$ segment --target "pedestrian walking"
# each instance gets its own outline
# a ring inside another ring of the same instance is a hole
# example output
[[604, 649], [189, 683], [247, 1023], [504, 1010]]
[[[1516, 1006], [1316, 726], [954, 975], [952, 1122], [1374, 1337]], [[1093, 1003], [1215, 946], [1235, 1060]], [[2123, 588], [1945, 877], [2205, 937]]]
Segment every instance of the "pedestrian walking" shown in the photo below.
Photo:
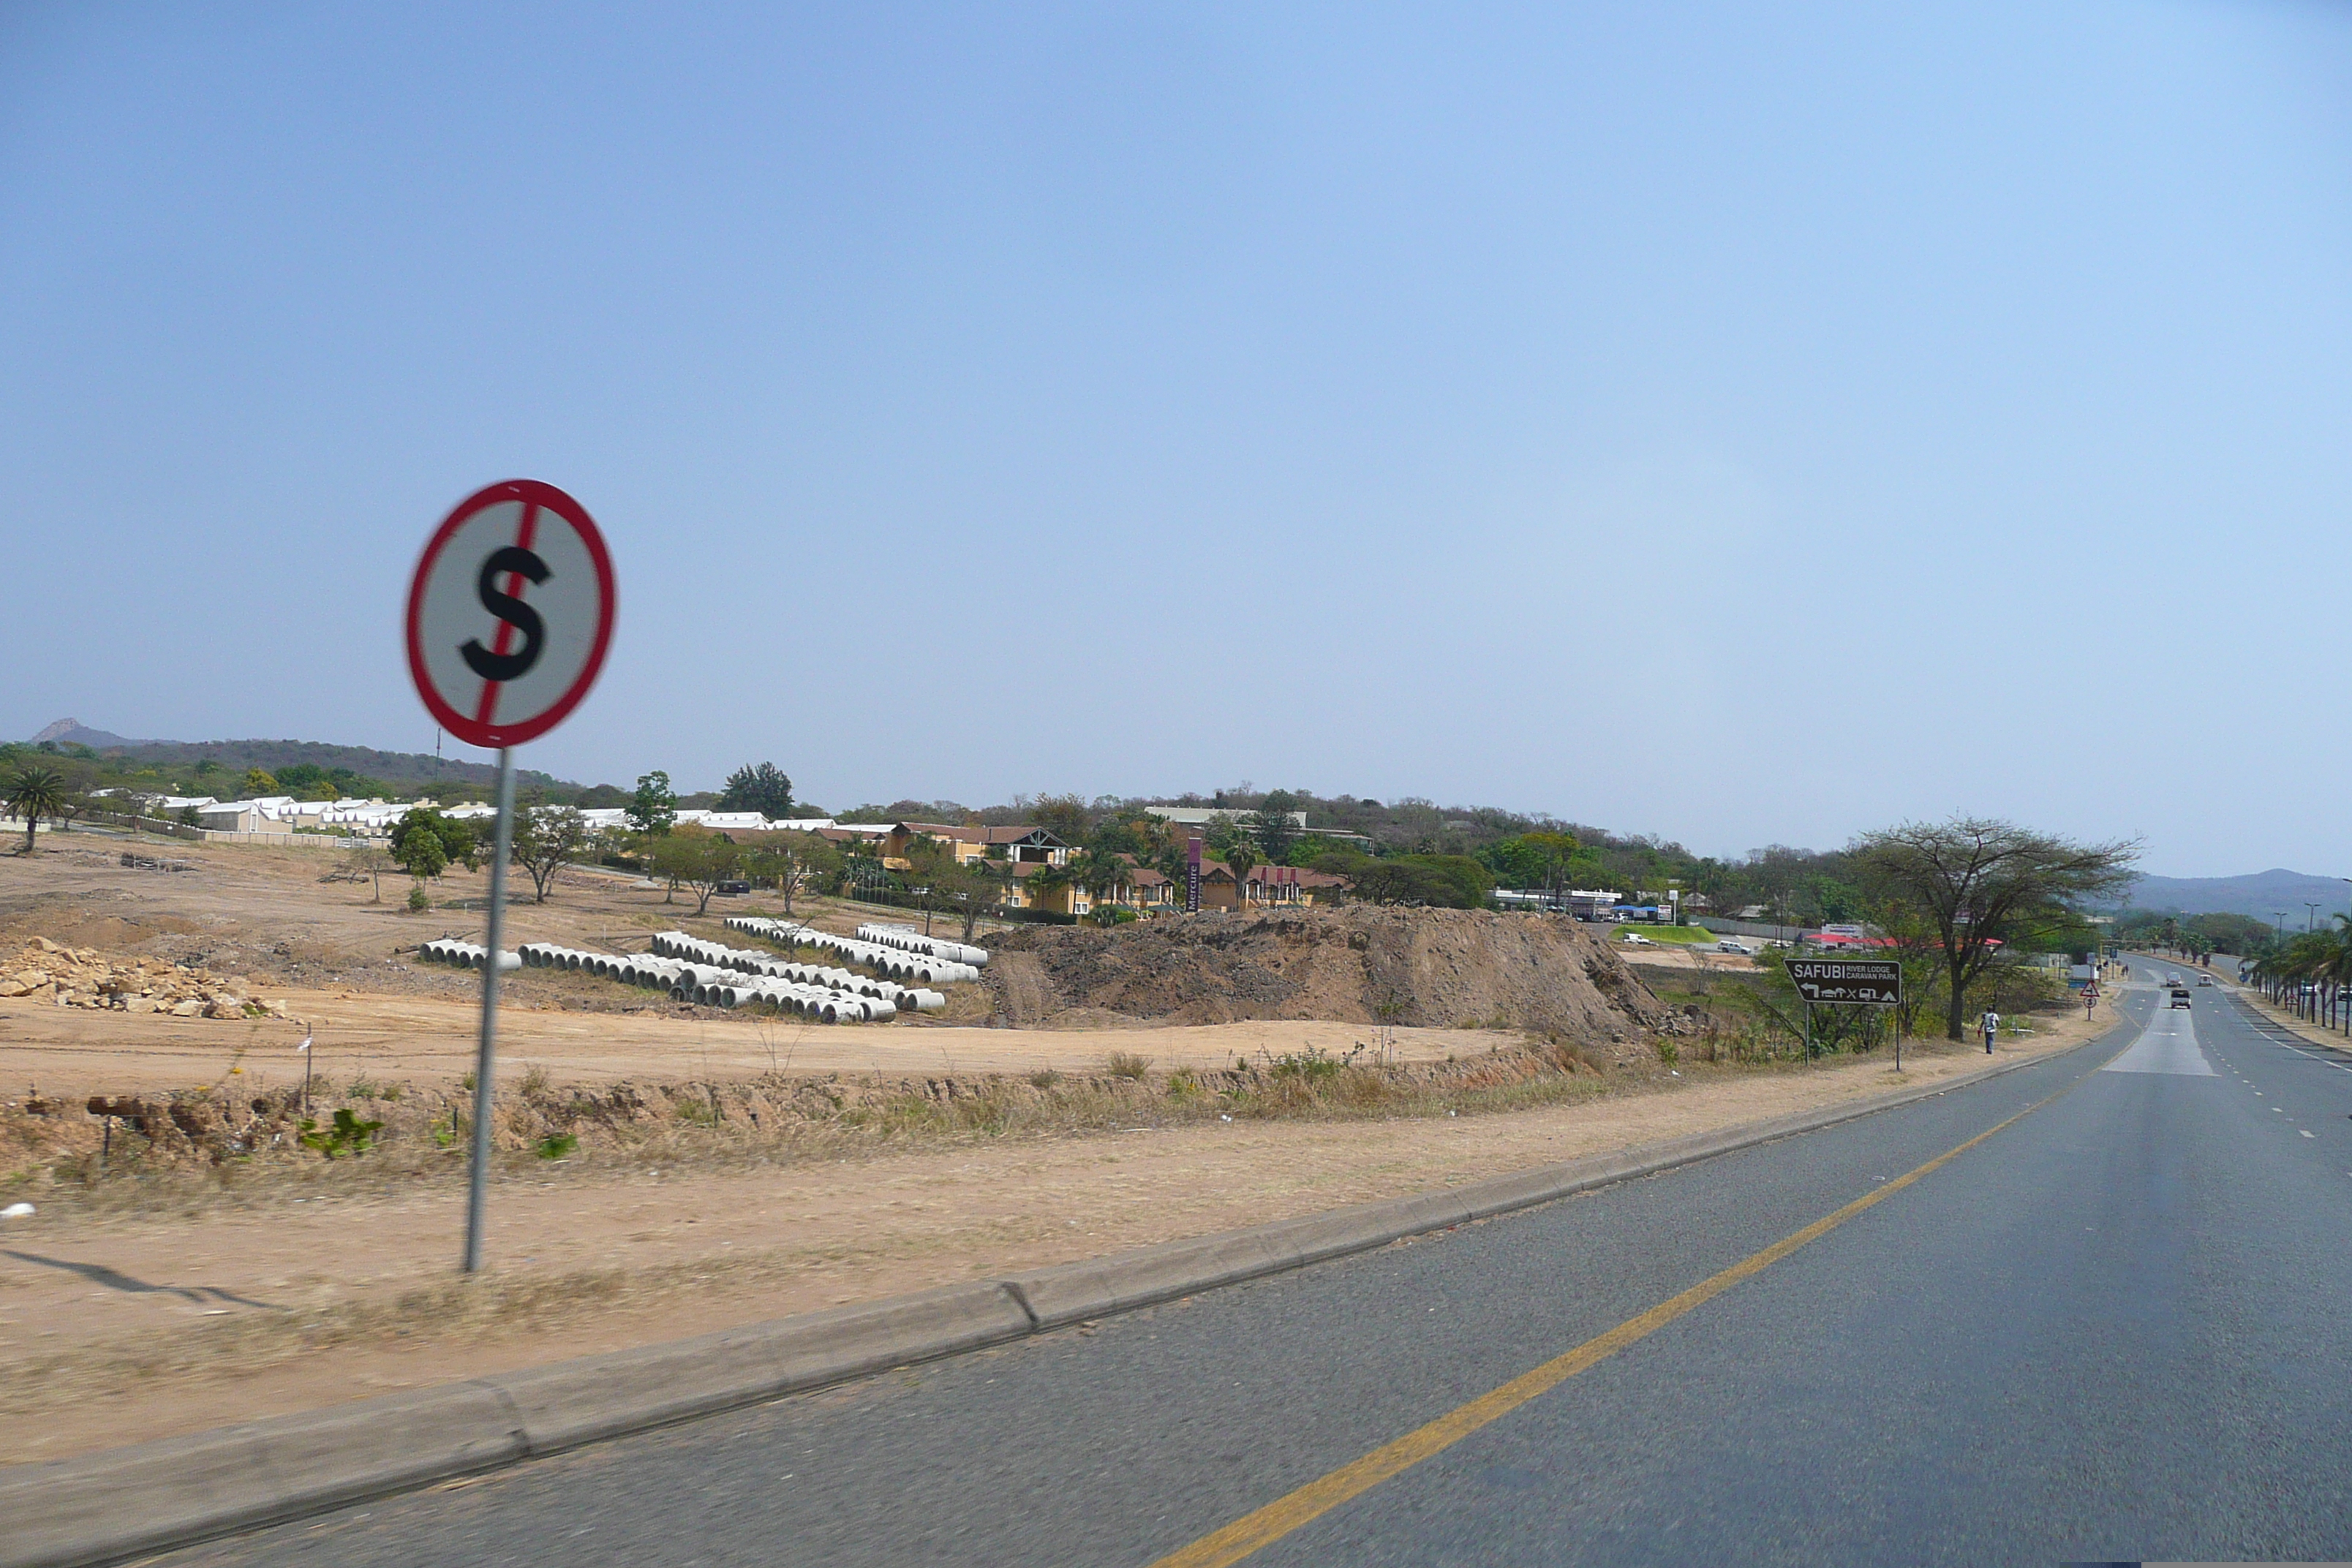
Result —
[[1989, 1009], [1982, 1015], [1981, 1025], [1987, 1054], [1993, 1054], [1995, 1037], [2000, 1020], [1998, 1013]]

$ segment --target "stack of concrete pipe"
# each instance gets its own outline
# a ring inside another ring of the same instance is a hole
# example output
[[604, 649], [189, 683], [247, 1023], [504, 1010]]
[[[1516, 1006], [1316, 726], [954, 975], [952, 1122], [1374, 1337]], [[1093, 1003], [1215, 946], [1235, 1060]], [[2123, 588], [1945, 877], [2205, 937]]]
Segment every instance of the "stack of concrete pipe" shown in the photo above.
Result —
[[906, 952], [960, 963], [976, 967], [985, 966], [990, 957], [987, 950], [946, 939], [925, 936], [911, 927], [889, 922], [866, 922], [858, 926], [855, 934], [858, 939]]
[[814, 945], [836, 952], [848, 962], [872, 969], [895, 981], [931, 985], [979, 979], [979, 968], [966, 962], [905, 952], [884, 944], [760, 917], [732, 916], [724, 922], [730, 928], [784, 945]]
[[[484, 967], [488, 950], [481, 945], [453, 939], [437, 939], [420, 944], [417, 956], [425, 961], [450, 963], [462, 968], [480, 969]], [[522, 966], [523, 960], [514, 952], [502, 952], [499, 955], [499, 968], [500, 973], [511, 972]]]
[[[859, 994], [798, 976], [746, 973], [704, 956], [697, 963], [673, 952], [650, 955], [614, 955], [573, 950], [549, 943], [527, 943], [520, 950], [519, 960], [530, 966], [584, 971], [606, 978], [666, 990], [675, 1000], [730, 1008], [762, 1001], [793, 1014], [826, 1024], [847, 1021], [881, 1022], [893, 1018], [900, 1008], [887, 995]], [[664, 933], [674, 938], [685, 933]]]
[[898, 1011], [940, 1011], [947, 999], [940, 992], [859, 975], [845, 970], [795, 963], [766, 951], [732, 949], [678, 931], [657, 933], [649, 943], [657, 954], [692, 963], [709, 965], [724, 970], [824, 987], [888, 1002]]

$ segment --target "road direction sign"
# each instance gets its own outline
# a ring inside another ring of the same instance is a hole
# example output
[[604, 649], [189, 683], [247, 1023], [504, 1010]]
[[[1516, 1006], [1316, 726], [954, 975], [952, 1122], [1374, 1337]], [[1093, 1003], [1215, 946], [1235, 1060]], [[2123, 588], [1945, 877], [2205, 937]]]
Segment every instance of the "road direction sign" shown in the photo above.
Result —
[[1891, 1007], [1899, 1006], [1902, 999], [1902, 969], [1897, 960], [1841, 959], [1790, 959], [1785, 966], [1803, 1002], [1820, 1005], [1853, 1005]]
[[594, 682], [609, 645], [616, 605], [613, 570], [602, 537], [584, 508], [560, 489], [530, 479], [491, 484], [457, 505], [428, 542], [413, 579], [404, 624], [412, 679], [429, 710], [458, 740], [490, 750], [509, 747], [547, 733], [573, 710]]

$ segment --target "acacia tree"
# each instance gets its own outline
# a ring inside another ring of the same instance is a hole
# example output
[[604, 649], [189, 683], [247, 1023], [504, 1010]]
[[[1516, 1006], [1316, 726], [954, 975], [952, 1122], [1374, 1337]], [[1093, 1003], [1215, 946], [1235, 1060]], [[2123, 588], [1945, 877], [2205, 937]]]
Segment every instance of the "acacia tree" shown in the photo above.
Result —
[[62, 775], [52, 770], [27, 767], [20, 769], [9, 781], [6, 803], [10, 813], [25, 822], [26, 836], [21, 853], [28, 855], [34, 851], [37, 822], [41, 816], [57, 815], [66, 804], [68, 791]]
[[579, 811], [568, 805], [539, 806], [519, 810], [513, 827], [511, 858], [530, 874], [536, 888], [536, 902], [546, 902], [552, 878], [562, 866], [578, 858], [593, 838], [586, 819]]
[[803, 881], [841, 869], [843, 855], [831, 842], [817, 835], [788, 832], [772, 836], [755, 851], [762, 874], [775, 877], [786, 916], [793, 914], [793, 900]]
[[2117, 892], [2129, 884], [2137, 855], [2137, 842], [2081, 844], [1992, 819], [1957, 816], [1946, 823], [1912, 823], [1860, 836], [1849, 848], [1855, 868], [1879, 897], [1915, 913], [1932, 929], [1943, 962], [1948, 1039], [1958, 1042], [1966, 1038], [1967, 990], [2014, 936], [2055, 920], [2082, 900]]
[[961, 921], [963, 942], [972, 942], [977, 922], [983, 912], [1001, 899], [1001, 884], [994, 864], [984, 860], [959, 865], [943, 873], [938, 883], [945, 909]]
[[371, 880], [373, 890], [371, 902], [381, 902], [381, 874], [395, 866], [383, 846], [369, 843], [355, 847], [346, 851], [342, 858], [342, 868], [345, 876]]
[[656, 874], [667, 879], [673, 890], [681, 885], [697, 895], [696, 916], [703, 915], [719, 884], [737, 876], [742, 852], [727, 836], [683, 831], [670, 833], [654, 840], [647, 852], [647, 862]]

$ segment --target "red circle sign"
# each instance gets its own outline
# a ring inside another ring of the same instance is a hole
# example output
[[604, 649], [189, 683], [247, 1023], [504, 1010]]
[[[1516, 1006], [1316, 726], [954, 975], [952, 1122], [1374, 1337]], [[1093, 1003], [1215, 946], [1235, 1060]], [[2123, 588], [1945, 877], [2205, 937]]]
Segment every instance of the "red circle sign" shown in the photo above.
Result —
[[473, 745], [497, 750], [528, 742], [552, 729], [576, 707], [594, 682], [609, 645], [616, 606], [614, 578], [603, 538], [584, 508], [560, 489], [534, 480], [509, 480], [484, 488], [456, 507], [430, 539], [415, 572], [405, 616], [406, 649], [412, 676], [424, 703], [453, 735]]

